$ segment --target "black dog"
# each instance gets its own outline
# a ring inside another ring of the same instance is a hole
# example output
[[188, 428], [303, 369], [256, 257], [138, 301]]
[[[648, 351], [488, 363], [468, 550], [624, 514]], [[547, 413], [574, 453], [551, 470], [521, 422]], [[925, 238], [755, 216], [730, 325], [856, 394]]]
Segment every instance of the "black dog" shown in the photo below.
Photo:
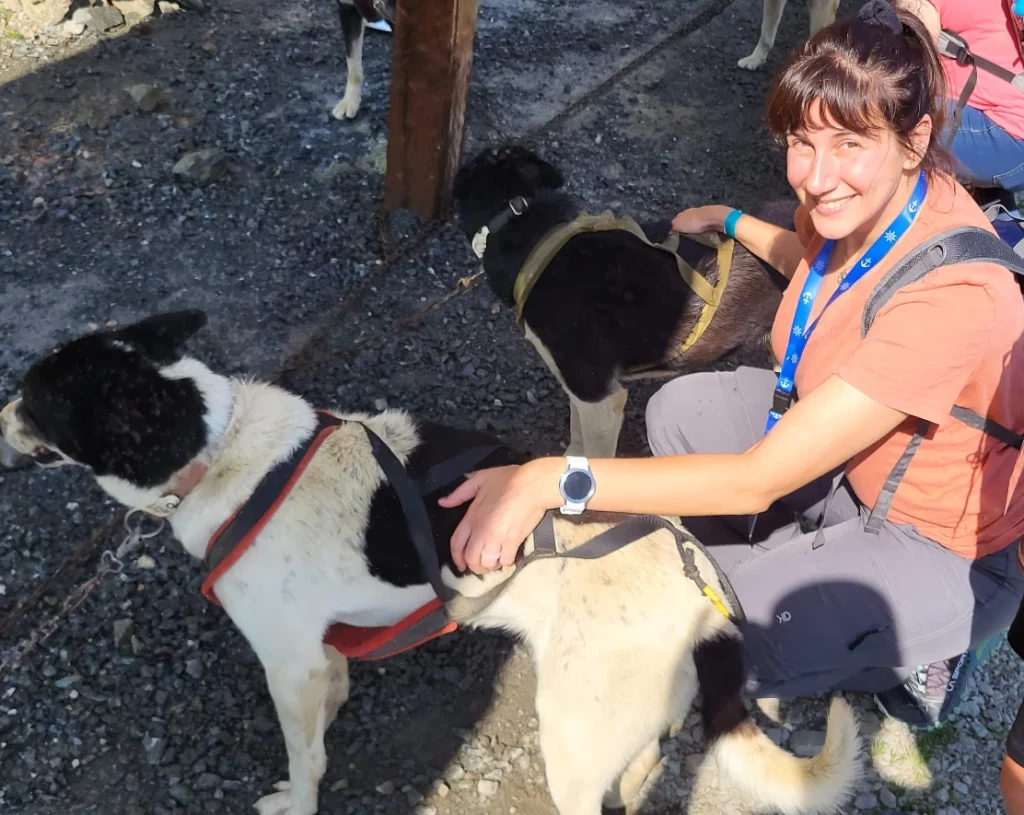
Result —
[[[628, 393], [621, 383], [632, 379], [666, 374], [719, 359], [733, 351], [763, 343], [780, 302], [784, 279], [736, 243], [718, 309], [694, 342], [694, 330], [705, 314], [705, 303], [684, 280], [673, 256], [626, 230], [588, 232], [571, 237], [552, 258], [520, 306], [525, 333], [569, 395], [571, 410], [570, 455], [614, 456]], [[555, 228], [573, 221], [581, 213], [568, 194], [559, 191], [564, 182], [561, 171], [521, 146], [508, 146], [482, 152], [459, 171], [454, 182], [455, 205], [466, 235], [481, 253], [486, 277], [494, 293], [509, 305], [515, 305], [515, 284], [529, 255]], [[677, 252], [713, 286], [719, 279], [718, 250], [682, 237]], [[767, 208], [761, 215], [772, 222], [791, 227], [795, 204], [781, 203]], [[660, 243], [670, 235], [670, 221], [642, 227], [649, 241]]]

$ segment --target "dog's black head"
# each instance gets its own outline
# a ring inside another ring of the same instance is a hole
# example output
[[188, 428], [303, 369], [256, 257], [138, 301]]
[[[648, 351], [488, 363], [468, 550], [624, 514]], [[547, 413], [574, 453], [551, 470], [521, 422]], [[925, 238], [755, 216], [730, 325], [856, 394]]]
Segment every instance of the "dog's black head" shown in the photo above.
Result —
[[484, 150], [462, 167], [454, 178], [453, 195], [459, 216], [468, 237], [472, 237], [513, 199], [520, 196], [529, 199], [542, 190], [556, 190], [564, 185], [564, 177], [559, 170], [524, 147], [517, 145], [507, 145]]
[[42, 464], [75, 463], [89, 467], [98, 478], [111, 477], [125, 483], [123, 493], [143, 491], [162, 485], [201, 452], [208, 440], [207, 414], [214, 375], [203, 364], [182, 354], [182, 345], [207, 322], [205, 315], [197, 310], [158, 315], [117, 330], [94, 333], [65, 344], [32, 365], [24, 380], [22, 398], [10, 403], [0, 415], [0, 433], [8, 445]]

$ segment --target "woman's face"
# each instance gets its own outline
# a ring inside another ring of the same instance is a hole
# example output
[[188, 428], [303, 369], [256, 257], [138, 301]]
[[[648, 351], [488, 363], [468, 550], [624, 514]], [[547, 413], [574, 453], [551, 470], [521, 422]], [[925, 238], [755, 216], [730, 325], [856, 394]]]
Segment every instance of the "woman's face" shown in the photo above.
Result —
[[839, 240], [852, 236], [864, 238], [894, 203], [897, 212], [904, 202], [897, 194], [907, 183], [908, 176], [920, 163], [917, 157], [909, 153], [890, 130], [883, 129], [865, 136], [850, 132], [828, 123], [821, 115], [820, 106], [810, 110], [807, 125], [787, 138], [787, 179], [810, 216], [815, 229], [822, 237]]

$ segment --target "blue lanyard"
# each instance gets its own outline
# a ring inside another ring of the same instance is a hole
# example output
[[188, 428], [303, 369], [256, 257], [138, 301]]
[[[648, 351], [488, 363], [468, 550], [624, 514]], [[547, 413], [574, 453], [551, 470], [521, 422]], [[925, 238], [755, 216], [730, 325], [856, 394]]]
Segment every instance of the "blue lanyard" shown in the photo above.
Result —
[[922, 171], [907, 204], [898, 216], [871, 246], [836, 289], [813, 323], [808, 327], [808, 320], [835, 243], [832, 239], [825, 242], [811, 266], [797, 305], [771, 408], [769, 412], [765, 432], [769, 432], [782, 415], [792, 404], [796, 370], [809, 338], [830, 305], [879, 263], [913, 223], [927, 193], [927, 179]]

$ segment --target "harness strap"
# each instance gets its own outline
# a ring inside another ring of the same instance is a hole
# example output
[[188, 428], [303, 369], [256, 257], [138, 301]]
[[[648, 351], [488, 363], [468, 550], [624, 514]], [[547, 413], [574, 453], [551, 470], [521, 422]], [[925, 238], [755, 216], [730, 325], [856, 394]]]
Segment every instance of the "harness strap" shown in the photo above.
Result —
[[419, 495], [426, 496], [442, 488], [451, 484], [460, 477], [474, 469], [492, 453], [502, 448], [500, 444], [477, 446], [464, 451], [430, 468], [421, 476], [417, 479]]
[[[517, 277], [513, 289], [517, 323], [522, 324], [525, 304], [541, 275], [555, 256], [572, 238], [584, 233], [608, 231], [626, 231], [649, 246], [671, 254], [685, 283], [709, 308], [716, 309], [721, 299], [724, 285], [713, 285], [674, 251], [666, 245], [652, 243], [636, 221], [628, 217], [617, 218], [610, 210], [598, 215], [581, 214], [567, 224], [560, 224], [543, 236], [530, 252]], [[732, 239], [725, 239], [720, 246], [728, 242], [730, 254]]]
[[222, 575], [236, 563], [252, 544], [256, 537], [288, 495], [323, 442], [342, 423], [338, 418], [323, 412], [318, 412], [318, 421], [313, 433], [290, 456], [273, 467], [264, 477], [247, 500], [214, 534], [207, 546], [204, 562], [210, 571], [202, 585], [202, 592], [211, 602], [218, 603], [213, 587]]
[[422, 566], [435, 593], [444, 603], [455, 597], [456, 592], [443, 581], [433, 533], [420, 490], [409, 475], [401, 462], [384, 442], [367, 425], [362, 424], [370, 442], [372, 452], [386, 479], [398, 496], [411, 538]]

